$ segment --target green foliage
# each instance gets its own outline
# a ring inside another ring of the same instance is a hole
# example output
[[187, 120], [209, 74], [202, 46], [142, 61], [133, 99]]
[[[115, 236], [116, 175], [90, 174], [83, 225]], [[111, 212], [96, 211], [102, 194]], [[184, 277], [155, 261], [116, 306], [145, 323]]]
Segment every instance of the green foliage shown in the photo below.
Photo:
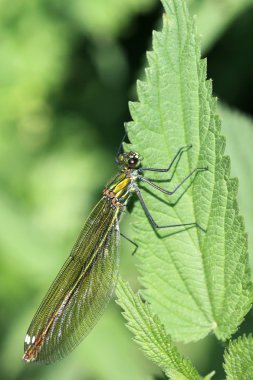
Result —
[[251, 6], [252, 6], [253, 2], [252, 0], [222, 0], [218, 1], [208, 0], [192, 0], [190, 3], [190, 7], [193, 14], [197, 14], [197, 19], [198, 29], [203, 37], [202, 44], [202, 49], [206, 51], [211, 48], [218, 39], [227, 28], [237, 16]]
[[[140, 12], [143, 13], [151, 8], [151, 7], [156, 2], [153, 0], [96, 0], [90, 1], [74, 0], [70, 2], [65, 0], [64, 4], [64, 12], [67, 17], [71, 17], [74, 24], [79, 26], [83, 31], [96, 37], [106, 36], [111, 37], [121, 33], [124, 28], [126, 27], [130, 20], [135, 14]], [[58, 1], [53, 1], [58, 5]]]
[[224, 366], [227, 376], [227, 380], [252, 380], [253, 368], [253, 339], [252, 335], [247, 336], [243, 335], [245, 336], [240, 337], [236, 340], [230, 342], [228, 349], [225, 353], [224, 358], [225, 362]]
[[153, 315], [148, 304], [143, 302], [139, 294], [134, 294], [129, 285], [120, 279], [117, 288], [118, 303], [124, 309], [123, 314], [127, 322], [128, 329], [135, 335], [135, 340], [140, 346], [147, 357], [158, 365], [163, 370], [165, 374], [173, 380], [183, 380], [190, 379], [194, 380], [201, 379], [197, 372], [193, 367], [189, 360], [182, 358], [178, 351], [171, 341], [159, 319]]
[[45, 102], [45, 98], [50, 91], [54, 90], [62, 79], [64, 67], [63, 62], [66, 62], [66, 55], [69, 48], [68, 43], [69, 32], [63, 26], [61, 21], [54, 18], [46, 9], [41, 2], [31, 3], [33, 2], [13, 2], [11, 6], [4, 0], [0, 5], [1, 20], [0, 29], [1, 38], [0, 71], [0, 100], [2, 108], [0, 115], [0, 121], [13, 121], [16, 117], [21, 119], [20, 125], [28, 126], [27, 114], [38, 114], [37, 118], [33, 117], [34, 124], [40, 117], [41, 124], [46, 126], [48, 113]]
[[[189, 182], [172, 197], [152, 194], [145, 192], [145, 200], [156, 222], [160, 225], [187, 223], [196, 221], [207, 230], [206, 234], [196, 228], [180, 231], [174, 230], [159, 232], [160, 238], [156, 236], [140, 206], [136, 207], [134, 218], [135, 238], [139, 245], [138, 257], [144, 297], [151, 303], [152, 311], [157, 314], [173, 338], [183, 341], [198, 340], [213, 331], [219, 339], [227, 339], [235, 331], [250, 307], [252, 300], [252, 285], [250, 281], [247, 248], [247, 240], [242, 219], [239, 215], [236, 199], [238, 185], [236, 179], [230, 179], [230, 162], [228, 157], [224, 157], [225, 139], [220, 134], [220, 123], [216, 113], [216, 101], [211, 96], [211, 82], [206, 80], [206, 62], [200, 59], [199, 41], [196, 34], [194, 22], [189, 15], [185, 2], [163, 1], [166, 12], [162, 31], [153, 35], [153, 51], [148, 54], [149, 67], [146, 71], [146, 79], [138, 84], [138, 92], [139, 102], [130, 104], [131, 113], [134, 121], [128, 124], [128, 135], [133, 143], [132, 148], [145, 157], [145, 167], [166, 167], [179, 148], [192, 143], [193, 148], [184, 153], [170, 184], [171, 190], [194, 168], [208, 166], [208, 172], [199, 173], [189, 188]], [[164, 176], [157, 176], [156, 180], [164, 179]], [[168, 189], [166, 182], [162, 184]], [[168, 201], [173, 204], [170, 208]]]
[[[68, 253], [85, 218], [100, 195], [103, 185], [113, 172], [113, 156], [122, 134], [128, 99], [131, 93], [137, 70], [142, 70], [141, 56], [150, 39], [148, 31], [158, 14], [151, 12], [152, 6], [160, 3], [151, 0], [125, 1], [113, 0], [75, 1], [41, 0], [35, 1], [3, 0], [0, 4], [0, 103], [0, 243], [1, 313], [0, 317], [1, 335], [1, 377], [6, 380], [23, 379], [72, 379], [89, 378], [102, 380], [117, 379], [144, 379], [156, 370], [131, 341], [129, 331], [124, 328], [120, 314], [113, 303], [92, 333], [69, 358], [54, 366], [46, 367], [25, 366], [21, 361], [24, 334], [33, 313]], [[240, 180], [239, 195], [240, 206], [244, 212], [252, 248], [252, 214], [251, 210], [252, 168], [252, 157], [249, 143], [252, 139], [252, 121], [230, 112], [223, 115], [228, 141], [228, 150], [232, 157], [232, 173], [238, 175]], [[225, 1], [193, 0], [192, 13], [196, 13], [204, 47], [210, 47], [221, 35], [236, 13], [246, 8], [246, 1], [235, 0], [227, 2], [226, 12], [220, 11]], [[214, 348], [208, 339], [203, 341], [200, 356], [195, 344], [184, 347], [198, 368], [209, 367], [201, 372], [205, 373], [217, 365], [212, 353], [218, 346]], [[123, 241], [121, 249], [121, 268], [132, 282], [136, 282], [134, 263], [140, 252], [133, 258], [129, 255], [129, 245]], [[179, 257], [176, 250], [172, 258], [180, 271], [186, 263], [190, 269], [196, 265], [191, 256], [182, 262], [182, 252], [188, 256], [188, 238]], [[229, 79], [232, 88], [243, 100], [247, 98], [235, 78], [224, 75], [221, 66], [217, 63], [215, 75]], [[182, 271], [182, 281], [172, 283], [175, 293], [170, 290], [164, 295], [175, 301], [185, 279], [188, 286], [188, 273]], [[163, 242], [150, 240], [151, 245], [147, 257], [163, 249]], [[183, 155], [175, 183], [187, 173], [187, 163]], [[197, 97], [193, 79], [190, 85], [193, 90], [189, 103], [190, 111]], [[168, 162], [179, 147], [177, 140], [164, 162]], [[151, 260], [148, 266], [150, 273], [150, 283], [157, 281], [156, 269], [153, 276]], [[228, 64], [240, 73], [237, 60], [233, 59]], [[168, 98], [171, 115], [174, 108], [173, 99], [169, 94]], [[203, 283], [196, 275], [195, 281], [201, 293]], [[160, 271], [171, 252], [158, 263]], [[248, 56], [238, 56], [241, 63], [249, 60]], [[208, 173], [201, 173], [194, 182], [200, 181]], [[123, 232], [130, 235], [123, 221], [121, 225]], [[186, 236], [177, 234], [180, 245]], [[187, 153], [189, 159], [197, 153], [193, 150]], [[163, 270], [168, 278], [170, 273], [165, 265]], [[163, 161], [154, 159], [158, 166]], [[150, 142], [148, 134], [144, 143]], [[176, 314], [173, 326], [176, 328]], [[162, 213], [168, 208], [165, 204]], [[134, 215], [127, 220], [134, 220]]]

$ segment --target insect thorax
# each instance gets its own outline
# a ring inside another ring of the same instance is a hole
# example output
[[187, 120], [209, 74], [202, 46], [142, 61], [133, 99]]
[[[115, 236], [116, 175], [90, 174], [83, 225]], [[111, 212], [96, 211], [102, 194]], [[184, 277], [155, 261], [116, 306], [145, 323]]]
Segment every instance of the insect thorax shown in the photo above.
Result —
[[125, 206], [129, 198], [134, 190], [133, 185], [133, 184], [136, 180], [136, 173], [134, 172], [126, 171], [122, 170], [121, 172], [116, 175], [106, 187], [103, 192], [103, 195], [111, 202], [112, 206], [119, 207], [117, 208]]

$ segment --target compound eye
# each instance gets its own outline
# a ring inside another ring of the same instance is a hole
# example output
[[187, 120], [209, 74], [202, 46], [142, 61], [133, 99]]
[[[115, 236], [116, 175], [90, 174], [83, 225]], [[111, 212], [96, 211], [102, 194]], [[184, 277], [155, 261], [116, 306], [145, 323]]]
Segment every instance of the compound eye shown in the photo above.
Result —
[[138, 160], [136, 157], [132, 157], [128, 160], [128, 164], [131, 166], [133, 166], [137, 164]]

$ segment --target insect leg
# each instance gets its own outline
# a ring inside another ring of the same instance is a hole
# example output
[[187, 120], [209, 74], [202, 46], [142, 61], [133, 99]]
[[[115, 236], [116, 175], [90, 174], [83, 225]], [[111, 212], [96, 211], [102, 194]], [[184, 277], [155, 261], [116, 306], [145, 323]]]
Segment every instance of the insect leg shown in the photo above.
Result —
[[168, 167], [169, 168], [160, 169], [162, 168], [156, 168], [142, 167], [138, 169], [138, 171], [139, 173], [145, 170], [146, 171], [163, 172], [169, 172], [171, 168], [177, 159], [177, 161], [178, 163], [181, 157], [182, 153], [188, 151], [192, 146], [192, 144], [190, 144], [185, 146], [184, 146], [180, 148], [172, 160]]
[[188, 223], [177, 224], [169, 225], [158, 225], [155, 221], [147, 207], [143, 198], [141, 194], [140, 190], [136, 184], [132, 185], [134, 186], [135, 190], [140, 202], [143, 209], [151, 224], [153, 228], [157, 229], [161, 229], [177, 227], [196, 227], [203, 231], [204, 232], [206, 232], [207, 231], [196, 222]]
[[140, 175], [138, 175], [138, 179], [139, 179], [145, 182], [151, 186], [155, 188], [159, 191], [165, 194], [170, 195], [174, 194], [191, 176], [197, 172], [209, 170], [208, 169], [207, 167], [203, 168], [196, 168], [185, 177], [172, 191], [168, 191], [162, 188], [151, 181]]
[[138, 245], [133, 241], [122, 233], [120, 231], [120, 235], [128, 241], [135, 246], [135, 248], [133, 252], [132, 253], [133, 256], [136, 252], [138, 248]]
[[123, 144], [125, 139], [127, 135], [126, 131], [125, 133], [118, 148], [115, 159], [115, 160], [117, 164], [117, 159], [120, 154], [123, 150]]

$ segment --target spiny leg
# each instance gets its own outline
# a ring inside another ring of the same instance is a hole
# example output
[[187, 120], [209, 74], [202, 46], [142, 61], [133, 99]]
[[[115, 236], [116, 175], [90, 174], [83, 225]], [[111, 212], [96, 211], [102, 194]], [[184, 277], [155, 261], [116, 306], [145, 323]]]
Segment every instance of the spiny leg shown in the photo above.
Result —
[[140, 190], [136, 184], [132, 185], [134, 186], [135, 190], [140, 202], [143, 209], [151, 224], [153, 228], [157, 229], [161, 229], [177, 227], [196, 227], [203, 231], [204, 232], [206, 232], [207, 231], [196, 222], [188, 223], [177, 224], [169, 225], [164, 225], [162, 226], [157, 224], [151, 214], [147, 207], [143, 198], [141, 194]]
[[117, 150], [117, 151], [115, 159], [115, 160], [117, 164], [117, 159], [120, 154], [123, 150], [123, 144], [125, 139], [127, 135], [126, 131], [125, 133]]
[[132, 253], [133, 256], [136, 252], [138, 248], [138, 245], [133, 241], [122, 233], [120, 231], [120, 235], [135, 246], [135, 248], [133, 252]]
[[204, 168], [196, 168], [185, 177], [172, 191], [168, 191], [162, 188], [151, 181], [140, 175], [137, 176], [138, 178], [139, 179], [153, 187], [159, 191], [165, 194], [170, 195], [174, 194], [191, 176], [197, 172], [203, 171], [207, 171], [209, 169], [206, 167]]
[[142, 171], [146, 171], [163, 172], [169, 172], [171, 168], [177, 159], [179, 160], [177, 161], [178, 163], [181, 157], [182, 153], [188, 151], [192, 146], [192, 144], [190, 144], [185, 146], [184, 146], [180, 148], [172, 160], [168, 167], [169, 168], [162, 168], [164, 169], [159, 168], [155, 168], [143, 167], [139, 168], [138, 171], [140, 174]]

